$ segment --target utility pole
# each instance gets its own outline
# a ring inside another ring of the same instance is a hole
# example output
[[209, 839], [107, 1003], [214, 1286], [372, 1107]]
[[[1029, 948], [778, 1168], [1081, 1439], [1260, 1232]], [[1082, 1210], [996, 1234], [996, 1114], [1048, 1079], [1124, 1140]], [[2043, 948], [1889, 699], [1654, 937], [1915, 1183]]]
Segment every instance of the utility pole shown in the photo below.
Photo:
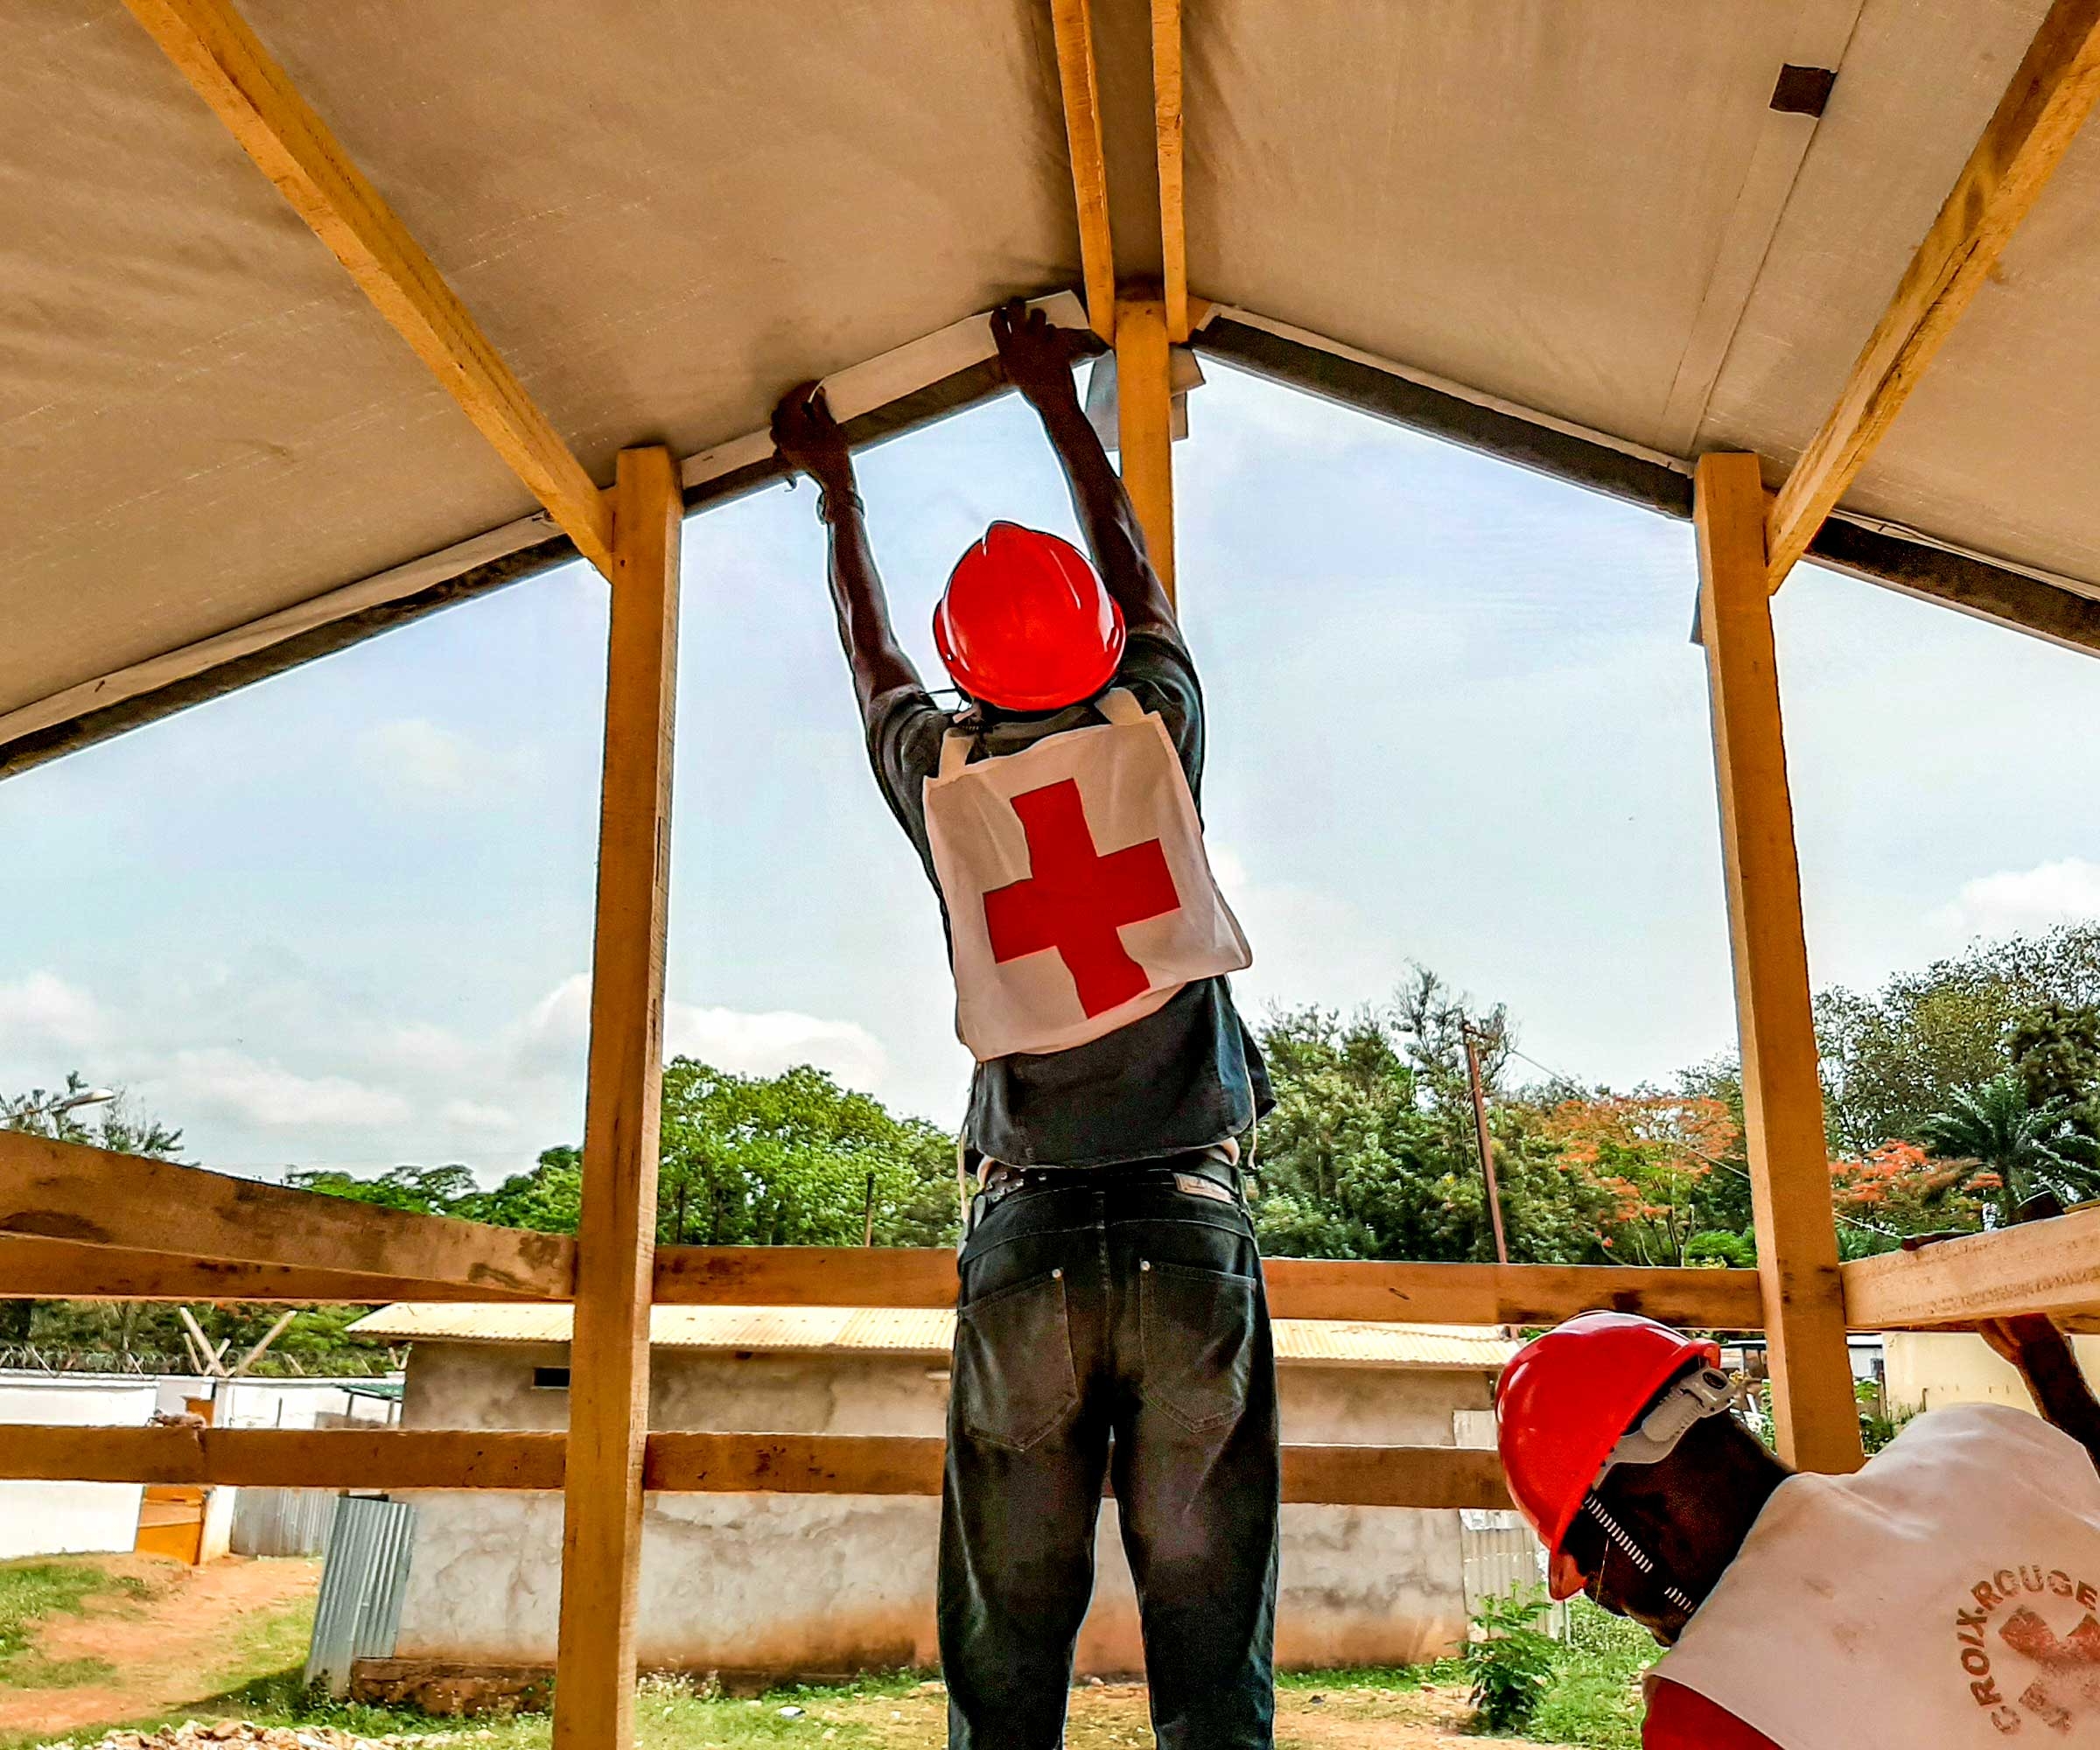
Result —
[[871, 1170], [866, 1176], [864, 1240], [864, 1248], [872, 1247], [874, 1221], [874, 1201], [876, 1174]]
[[1491, 1220], [1497, 1262], [1507, 1265], [1508, 1260], [1499, 1190], [1493, 1162], [1488, 1121], [1476, 1033], [1470, 1022], [1461, 1018], [1460, 1024], [1475, 1119], [1477, 1142], [1485, 1180], [1487, 1200]]

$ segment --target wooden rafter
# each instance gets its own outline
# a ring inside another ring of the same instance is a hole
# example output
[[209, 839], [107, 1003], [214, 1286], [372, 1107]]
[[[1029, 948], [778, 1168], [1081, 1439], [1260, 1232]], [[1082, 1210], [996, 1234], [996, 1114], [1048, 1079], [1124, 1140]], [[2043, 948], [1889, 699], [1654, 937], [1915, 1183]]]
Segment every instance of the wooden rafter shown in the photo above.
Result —
[[1843, 1473], [1863, 1462], [1848, 1355], [1796, 846], [1787, 773], [1769, 594], [1765, 585], [1764, 497], [1756, 456], [1712, 453], [1700, 459], [1696, 478], [1701, 630], [1707, 657], [1724, 870], [1740, 1044], [1745, 1130], [1772, 1377], [1774, 1432], [1780, 1457], [1797, 1469]]
[[1156, 155], [1161, 228], [1164, 298], [1168, 340], [1176, 345], [1187, 342], [1191, 325], [1186, 264], [1184, 150], [1182, 0], [1152, 0], [1151, 10]]
[[1078, 223], [1086, 303], [1093, 330], [1105, 341], [1114, 339], [1116, 318], [1116, 276], [1109, 215], [1106, 169], [1090, 0], [1052, 0], [1051, 8]]
[[471, 419], [585, 556], [608, 575], [612, 559], [611, 512], [602, 494], [424, 251], [228, 0], [125, 0], [127, 7]]
[[399, 1210], [14, 1131], [0, 1130], [0, 1236], [24, 1236], [167, 1255], [382, 1277], [551, 1299], [567, 1298], [573, 1289], [575, 1245], [567, 1236], [529, 1232]]
[[1847, 1320], [1855, 1328], [1898, 1329], [1971, 1325], [1978, 1320], [2034, 1313], [2075, 1321], [2100, 1309], [2100, 1208], [1853, 1262], [1842, 1267]]
[[2100, 0], [2055, 0], [1985, 129], [1851, 371], [1835, 404], [1782, 486], [1768, 515], [1768, 588], [1777, 590], [1884, 436], [1949, 332], [1984, 283], [2100, 96]]

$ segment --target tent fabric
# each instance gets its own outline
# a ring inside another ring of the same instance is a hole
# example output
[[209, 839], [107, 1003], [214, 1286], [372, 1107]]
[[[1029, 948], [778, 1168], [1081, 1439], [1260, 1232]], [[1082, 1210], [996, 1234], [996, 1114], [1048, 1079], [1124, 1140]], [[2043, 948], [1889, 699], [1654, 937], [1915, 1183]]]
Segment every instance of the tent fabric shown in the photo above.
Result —
[[[1645, 453], [1754, 448], [1776, 480], [1816, 428], [2044, 13], [2046, 0], [1450, 0], [1436, 6], [1366, 7], [1344, 0], [1213, 0], [1185, 9], [1189, 281], [1197, 294]], [[934, 336], [1006, 298], [1075, 286], [1079, 249], [1046, 0], [955, 0], [936, 8], [846, 0], [816, 12], [750, 0], [574, 8], [543, 0], [243, 2], [243, 15], [406, 223], [596, 480], [629, 443], [750, 458], [778, 391]], [[533, 502], [116, 0], [46, 0], [0, 16], [0, 744], [10, 715], [529, 519]], [[1846, 502], [1856, 511], [2100, 597], [2100, 513], [2084, 483], [2100, 448], [2100, 360], [2082, 341], [2100, 313], [2100, 139], [2082, 139]], [[1120, 267], [1156, 265], [1143, 0], [1096, 0]], [[1810, 55], [1838, 74], [1820, 120], [1768, 108], [1781, 66]]]

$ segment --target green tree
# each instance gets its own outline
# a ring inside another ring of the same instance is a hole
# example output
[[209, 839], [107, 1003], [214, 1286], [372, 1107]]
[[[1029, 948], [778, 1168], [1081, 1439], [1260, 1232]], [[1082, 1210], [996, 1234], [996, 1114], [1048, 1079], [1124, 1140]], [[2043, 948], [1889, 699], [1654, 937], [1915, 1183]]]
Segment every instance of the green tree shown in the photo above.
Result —
[[2038, 1109], [2055, 1103], [2062, 1107], [2072, 1129], [2090, 1145], [2100, 1144], [2100, 1006], [2047, 998], [2017, 1017], [2007, 1038], [2007, 1050], [2030, 1106]]
[[1922, 1142], [1943, 1162], [1973, 1162], [1979, 1170], [1964, 1188], [1992, 1194], [1999, 1226], [2012, 1223], [2022, 1201], [2045, 1189], [2071, 1202], [2100, 1189], [2100, 1174], [2083, 1158], [2082, 1140], [2070, 1131], [2061, 1102], [2033, 1108], [2018, 1076], [2007, 1071], [1979, 1085], [1953, 1093], [1944, 1110], [1928, 1118], [1920, 1128]]

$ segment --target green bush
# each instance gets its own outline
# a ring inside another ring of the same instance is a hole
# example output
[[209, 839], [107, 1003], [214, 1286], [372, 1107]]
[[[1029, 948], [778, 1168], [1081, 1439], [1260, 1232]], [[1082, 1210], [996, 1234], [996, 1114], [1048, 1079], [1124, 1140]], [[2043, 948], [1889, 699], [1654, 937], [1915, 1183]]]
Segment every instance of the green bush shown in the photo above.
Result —
[[1527, 1723], [1554, 1676], [1558, 1650], [1555, 1642], [1534, 1626], [1547, 1606], [1543, 1592], [1527, 1588], [1508, 1596], [1485, 1600], [1470, 1619], [1482, 1637], [1469, 1642], [1462, 1656], [1481, 1726], [1497, 1732], [1521, 1728]]

